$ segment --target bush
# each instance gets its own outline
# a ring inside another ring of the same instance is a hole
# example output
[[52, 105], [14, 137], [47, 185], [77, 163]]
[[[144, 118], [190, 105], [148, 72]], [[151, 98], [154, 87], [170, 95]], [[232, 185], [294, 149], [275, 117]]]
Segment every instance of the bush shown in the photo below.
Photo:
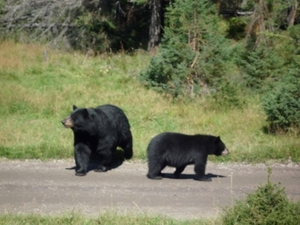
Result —
[[215, 92], [211, 95], [214, 101], [213, 101], [215, 106], [220, 107], [222, 110], [227, 109], [237, 108], [242, 109], [245, 105], [245, 101], [243, 100], [243, 96], [237, 85], [229, 81], [223, 79], [218, 82], [215, 89]]
[[279, 186], [279, 184], [274, 184], [270, 182], [271, 168], [268, 172], [269, 174], [267, 184], [260, 186], [254, 193], [248, 194], [245, 201], [238, 200], [233, 207], [225, 208], [225, 213], [222, 218], [223, 224], [230, 225], [228, 224], [233, 224], [258, 225], [262, 224], [267, 225], [277, 225], [281, 224], [283, 225], [287, 224], [291, 225], [295, 224], [299, 224], [300, 218], [300, 202], [295, 203], [290, 201], [289, 200], [286, 195], [284, 189]]
[[173, 48], [168, 48], [162, 47], [159, 51], [157, 55], [151, 59], [150, 64], [147, 70], [141, 73], [141, 79], [146, 82], [147, 86], [152, 87], [158, 91], [166, 92], [170, 94], [174, 97], [182, 94], [183, 88], [183, 83], [189, 74], [189, 65], [192, 60], [192, 53], [189, 48], [185, 47], [183, 43], [181, 47], [178, 46]]
[[300, 75], [300, 70], [296, 68], [292, 69], [292, 67], [287, 75], [275, 84], [270, 86], [267, 91], [262, 100], [264, 109], [267, 115], [267, 120], [269, 123], [272, 132], [282, 131], [280, 130], [286, 131], [292, 127], [298, 129], [300, 128]]
[[246, 48], [238, 54], [240, 55], [237, 59], [237, 64], [241, 71], [245, 80], [245, 85], [251, 89], [256, 90], [260, 90], [269, 79], [280, 76], [280, 72], [286, 62], [284, 58], [282, 58], [279, 52], [267, 46], [261, 46], [253, 50]]

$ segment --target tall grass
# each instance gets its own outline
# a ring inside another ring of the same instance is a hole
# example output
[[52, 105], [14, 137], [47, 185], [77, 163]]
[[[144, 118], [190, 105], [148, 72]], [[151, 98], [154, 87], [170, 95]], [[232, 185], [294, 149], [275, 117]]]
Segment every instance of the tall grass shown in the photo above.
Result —
[[60, 121], [70, 113], [74, 104], [80, 107], [93, 107], [106, 103], [115, 104], [121, 107], [127, 115], [131, 124], [134, 141], [134, 159], [145, 159], [147, 145], [153, 136], [164, 131], [173, 131], [191, 134], [198, 133], [203, 133], [221, 136], [231, 153], [228, 157], [210, 157], [210, 160], [244, 162], [256, 163], [271, 160], [286, 161], [290, 159], [296, 162], [300, 162], [300, 141], [296, 134], [277, 136], [270, 135], [264, 132], [265, 118], [258, 96], [244, 96], [247, 100], [247, 105], [242, 109], [223, 110], [221, 106], [215, 108], [212, 101], [200, 98], [186, 100], [182, 99], [174, 100], [167, 96], [162, 95], [143, 87], [138, 78], [140, 71], [146, 68], [151, 56], [144, 52], [138, 52], [128, 55], [122, 53], [112, 55], [108, 54], [99, 56], [83, 55], [76, 52], [65, 53], [49, 49], [45, 46], [26, 44], [20, 44], [7, 41], [0, 43], [0, 156], [10, 158], [38, 158], [42, 159], [57, 158], [68, 158], [73, 156], [73, 133], [61, 125]]

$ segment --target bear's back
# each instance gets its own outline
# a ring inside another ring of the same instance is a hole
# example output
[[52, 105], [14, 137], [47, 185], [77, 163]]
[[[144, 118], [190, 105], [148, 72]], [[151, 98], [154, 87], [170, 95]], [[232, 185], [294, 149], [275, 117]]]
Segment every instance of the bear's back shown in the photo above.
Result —
[[97, 111], [100, 111], [106, 115], [109, 121], [114, 128], [120, 127], [128, 129], [130, 129], [129, 121], [128, 120], [123, 110], [116, 106], [108, 104], [104, 105], [102, 105], [96, 108]]

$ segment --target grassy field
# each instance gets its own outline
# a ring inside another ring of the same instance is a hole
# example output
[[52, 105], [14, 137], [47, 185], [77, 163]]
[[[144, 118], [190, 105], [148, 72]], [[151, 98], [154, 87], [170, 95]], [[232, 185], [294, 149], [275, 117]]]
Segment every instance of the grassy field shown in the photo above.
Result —
[[91, 225], [121, 225], [119, 224], [126, 225], [196, 225], [218, 225], [222, 224], [220, 219], [213, 219], [191, 220], [176, 220], [171, 218], [160, 216], [134, 215], [120, 215], [113, 212], [107, 212], [95, 218], [88, 217], [84, 216], [79, 213], [71, 213], [59, 216], [44, 216], [35, 214], [29, 215], [0, 215], [0, 224], [11, 225], [35, 224], [44, 225], [56, 224], [65, 225], [86, 225], [84, 224]]
[[73, 157], [73, 136], [72, 131], [63, 127], [59, 122], [71, 112], [73, 103], [79, 107], [94, 107], [106, 103], [115, 104], [121, 107], [127, 115], [131, 124], [134, 141], [134, 159], [140, 159], [145, 160], [146, 147], [153, 136], [164, 131], [173, 131], [191, 134], [200, 133], [221, 136], [231, 153], [228, 157], [209, 157], [214, 161], [240, 162], [255, 163], [273, 161], [286, 162], [290, 159], [295, 162], [300, 162], [300, 139], [293, 133], [276, 136], [268, 134], [262, 129], [266, 126], [265, 117], [258, 96], [242, 96], [248, 101], [243, 109], [236, 109], [226, 110], [221, 107], [215, 107], [213, 101], [197, 98], [187, 100], [181, 99], [174, 101], [169, 97], [145, 88], [140, 82], [138, 78], [140, 71], [147, 67], [151, 55], [141, 51], [128, 55], [122, 53], [111, 55], [102, 55], [98, 56], [84, 55], [75, 52], [65, 53], [49, 49], [45, 46], [29, 44], [20, 44], [6, 41], [0, 43], [0, 124], [0, 156], [12, 159], [26, 159], [39, 158], [44, 160], [54, 158], [68, 158]]

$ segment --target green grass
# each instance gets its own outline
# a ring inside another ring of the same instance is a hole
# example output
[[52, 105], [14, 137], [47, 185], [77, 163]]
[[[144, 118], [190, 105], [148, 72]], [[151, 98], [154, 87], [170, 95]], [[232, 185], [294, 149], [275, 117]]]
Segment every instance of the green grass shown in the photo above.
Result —
[[[272, 160], [284, 162], [290, 159], [295, 162], [300, 162], [300, 140], [296, 133], [274, 136], [264, 132], [266, 116], [263, 111], [258, 96], [242, 96], [247, 100], [243, 109], [224, 109], [220, 106], [215, 106], [211, 99], [196, 98], [187, 100], [181, 99], [174, 101], [168, 96], [159, 94], [143, 87], [138, 78], [140, 71], [146, 68], [151, 56], [144, 52], [139, 52], [129, 55], [124, 54], [104, 55], [95, 57], [82, 55], [76, 52], [66, 53], [51, 50], [44, 46], [20, 44], [5, 41], [0, 44], [0, 157], [6, 157], [10, 159], [38, 158], [42, 159], [59, 158], [73, 158], [73, 136], [72, 131], [63, 127], [59, 122], [71, 112], [73, 103], [79, 107], [93, 107], [107, 103], [115, 104], [121, 107], [127, 115], [131, 124], [134, 141], [134, 159], [145, 159], [147, 145], [153, 136], [164, 131], [173, 131], [191, 134], [200, 133], [221, 136], [231, 153], [228, 157], [209, 157], [214, 161], [239, 162], [257, 163]], [[45, 62], [44, 57], [44, 51], [48, 52], [49, 58]]]
[[211, 225], [218, 224], [219, 219], [183, 220], [176, 220], [171, 218], [160, 216], [136, 215], [123, 215], [117, 214], [113, 212], [106, 212], [94, 218], [84, 216], [79, 213], [69, 213], [64, 215], [58, 216], [44, 216], [36, 214], [25, 215], [21, 215], [5, 214], [0, 215], [0, 224], [11, 225], [37, 224], [42, 225], [58, 224], [61, 225], [99, 225], [99, 224], [104, 225], [196, 225]]

